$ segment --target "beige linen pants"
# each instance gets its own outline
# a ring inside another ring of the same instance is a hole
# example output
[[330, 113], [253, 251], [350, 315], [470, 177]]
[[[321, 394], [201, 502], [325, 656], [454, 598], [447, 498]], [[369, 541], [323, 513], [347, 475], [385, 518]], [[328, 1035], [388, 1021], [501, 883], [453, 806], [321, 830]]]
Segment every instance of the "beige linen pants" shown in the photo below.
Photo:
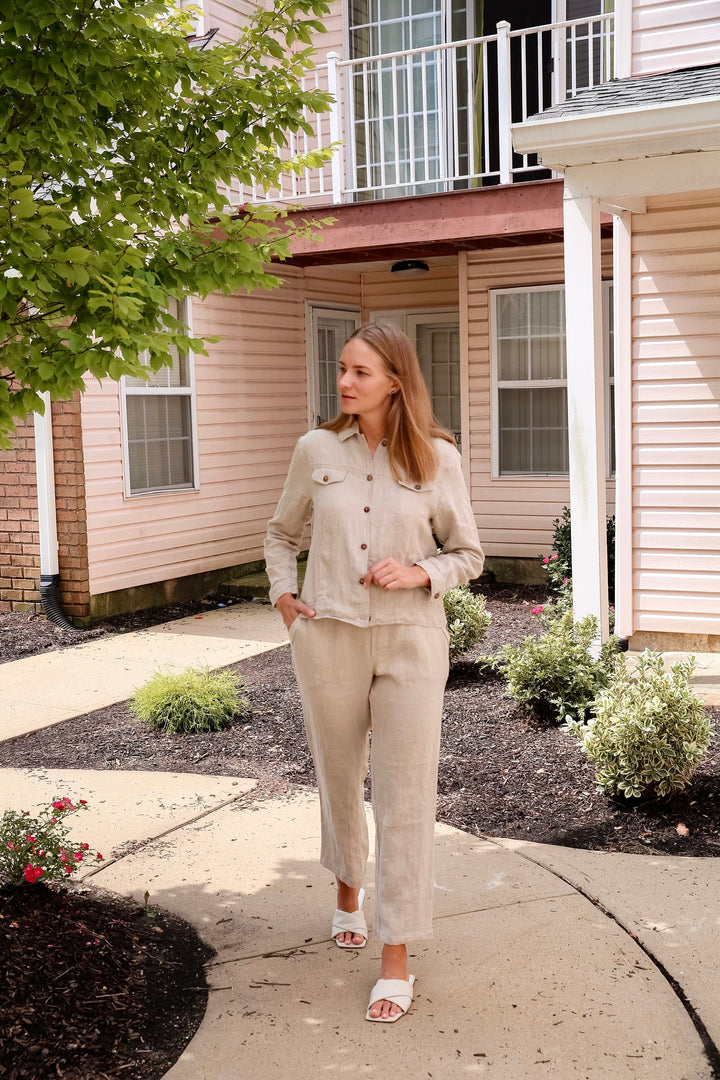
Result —
[[370, 762], [376, 837], [375, 930], [384, 944], [400, 944], [432, 937], [433, 844], [443, 693], [448, 673], [448, 639], [444, 629], [397, 624], [363, 628], [336, 620], [298, 617], [290, 628], [294, 666], [301, 692], [306, 730], [316, 770], [321, 804], [321, 864], [350, 886], [359, 887], [364, 881], [368, 851], [368, 837], [364, 806], [364, 782], [367, 772], [369, 734], [372, 730]]

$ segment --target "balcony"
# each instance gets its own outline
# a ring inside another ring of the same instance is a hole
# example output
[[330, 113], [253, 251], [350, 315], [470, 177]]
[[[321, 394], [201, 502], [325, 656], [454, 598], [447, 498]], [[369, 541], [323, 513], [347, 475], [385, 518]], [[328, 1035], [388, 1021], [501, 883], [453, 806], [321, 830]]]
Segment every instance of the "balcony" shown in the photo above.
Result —
[[325, 168], [284, 176], [279, 190], [232, 186], [227, 193], [230, 201], [316, 204], [334, 204], [454, 191], [549, 177], [534, 155], [518, 155], [512, 148], [511, 126], [613, 76], [614, 13], [514, 31], [507, 22], [498, 23], [496, 34], [407, 51], [345, 60], [332, 53], [306, 78], [306, 86], [330, 91], [335, 101], [329, 113], [306, 115], [312, 133], [290, 134], [287, 146], [277, 150], [284, 157], [339, 143], [339, 149]]

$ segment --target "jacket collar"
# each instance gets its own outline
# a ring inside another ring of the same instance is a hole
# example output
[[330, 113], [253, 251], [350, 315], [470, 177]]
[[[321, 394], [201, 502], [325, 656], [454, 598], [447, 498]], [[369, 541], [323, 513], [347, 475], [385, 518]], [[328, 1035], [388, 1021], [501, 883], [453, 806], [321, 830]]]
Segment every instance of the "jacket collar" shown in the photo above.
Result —
[[352, 436], [359, 434], [359, 426], [356, 419], [349, 427], [339, 432], [338, 435], [339, 441], [343, 442]]

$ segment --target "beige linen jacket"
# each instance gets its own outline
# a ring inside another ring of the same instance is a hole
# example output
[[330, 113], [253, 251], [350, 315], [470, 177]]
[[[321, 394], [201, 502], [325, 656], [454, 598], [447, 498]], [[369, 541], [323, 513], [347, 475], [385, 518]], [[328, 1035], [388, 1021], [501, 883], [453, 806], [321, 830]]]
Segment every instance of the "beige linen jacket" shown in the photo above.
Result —
[[[373, 457], [356, 423], [338, 434], [321, 428], [302, 436], [297, 444], [280, 501], [267, 529], [265, 556], [272, 604], [285, 592], [298, 593], [296, 558], [308, 523], [312, 520], [312, 535], [301, 599], [316, 611], [316, 617], [337, 619], [354, 625], [407, 624], [446, 627], [442, 593], [481, 574], [484, 559], [457, 449], [445, 440], [435, 440], [440, 465], [433, 482], [396, 481], [391, 472], [385, 442], [379, 444]], [[375, 585], [364, 588], [364, 576], [369, 566], [389, 556], [404, 564], [424, 567], [430, 579], [430, 587], [386, 591]]]

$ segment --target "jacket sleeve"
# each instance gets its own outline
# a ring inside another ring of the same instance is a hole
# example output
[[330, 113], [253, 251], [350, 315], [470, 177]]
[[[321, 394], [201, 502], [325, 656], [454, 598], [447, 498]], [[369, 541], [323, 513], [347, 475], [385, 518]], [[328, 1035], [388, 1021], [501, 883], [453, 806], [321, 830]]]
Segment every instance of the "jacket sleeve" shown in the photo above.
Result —
[[305, 442], [301, 437], [295, 448], [282, 494], [273, 517], [269, 522], [264, 547], [267, 574], [270, 581], [270, 600], [274, 606], [281, 595], [288, 592], [298, 595], [297, 566], [297, 557], [305, 530], [311, 516], [312, 504], [310, 493], [308, 454]]
[[441, 449], [441, 464], [436, 482], [439, 492], [438, 506], [433, 521], [433, 530], [443, 549], [439, 554], [417, 562], [428, 574], [430, 581], [429, 595], [435, 598], [457, 585], [479, 577], [483, 569], [484, 555], [479, 542], [477, 528], [472, 507], [462, 471], [460, 454], [446, 443]]

